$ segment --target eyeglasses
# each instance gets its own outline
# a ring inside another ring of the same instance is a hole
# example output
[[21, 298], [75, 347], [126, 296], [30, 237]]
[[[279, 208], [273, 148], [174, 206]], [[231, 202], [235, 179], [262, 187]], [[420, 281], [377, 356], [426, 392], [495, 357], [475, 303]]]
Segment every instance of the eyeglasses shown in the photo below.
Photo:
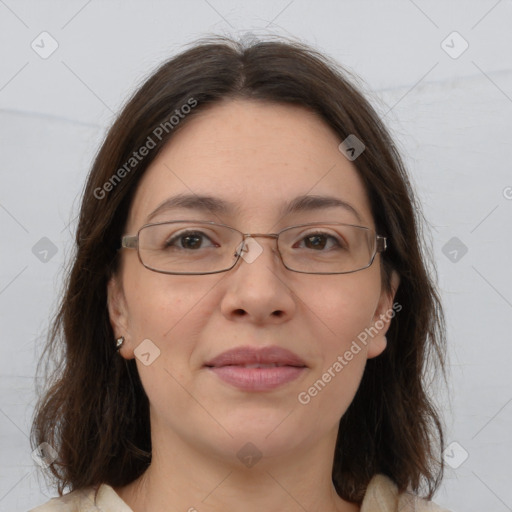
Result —
[[140, 262], [150, 270], [166, 274], [191, 275], [200, 275], [224, 272], [233, 268], [241, 257], [250, 263], [256, 259], [263, 249], [254, 239], [258, 237], [272, 238], [276, 239], [278, 253], [285, 268], [291, 271], [310, 274], [341, 274], [355, 272], [369, 267], [373, 262], [377, 252], [385, 252], [387, 245], [387, 238], [377, 235], [371, 228], [340, 223], [328, 223], [318, 222], [298, 225], [286, 228], [277, 233], [263, 234], [242, 232], [229, 226], [208, 221], [181, 220], [149, 224], [142, 226], [136, 235], [126, 235], [122, 237], [121, 248], [137, 249]]

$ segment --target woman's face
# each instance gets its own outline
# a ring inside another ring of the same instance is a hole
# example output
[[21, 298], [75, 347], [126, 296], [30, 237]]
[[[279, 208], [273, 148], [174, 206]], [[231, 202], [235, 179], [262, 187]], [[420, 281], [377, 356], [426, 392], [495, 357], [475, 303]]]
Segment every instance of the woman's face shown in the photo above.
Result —
[[[237, 457], [237, 452], [249, 441], [263, 457], [296, 453], [298, 448], [308, 450], [319, 443], [335, 441], [338, 423], [354, 397], [368, 358], [376, 357], [384, 350], [393, 297], [382, 288], [379, 254], [370, 267], [354, 273], [334, 275], [301, 274], [287, 270], [280, 261], [273, 238], [255, 238], [263, 251], [252, 261], [243, 258], [228, 272], [206, 275], [167, 275], [149, 270], [140, 263], [135, 250], [123, 250], [119, 273], [109, 284], [109, 308], [115, 335], [126, 337], [121, 356], [136, 359], [139, 374], [150, 403], [152, 439], [176, 439], [214, 457]], [[312, 222], [337, 222], [374, 227], [369, 202], [355, 167], [337, 148], [341, 141], [317, 116], [299, 107], [240, 100], [218, 104], [199, 113], [173, 137], [146, 172], [138, 187], [124, 232], [134, 235], [160, 205], [176, 194], [211, 197], [227, 203], [226, 211], [213, 211], [187, 207], [162, 209], [150, 222], [191, 219], [224, 223], [246, 233], [275, 233], [289, 226]], [[249, 389], [221, 378], [223, 372], [204, 365], [224, 352], [238, 347], [258, 349], [273, 346], [292, 351], [303, 363], [302, 369], [234, 368], [241, 376], [258, 371], [277, 374], [278, 385]], [[283, 214], [284, 208], [299, 196], [330, 196], [349, 203], [355, 211], [337, 205]], [[377, 321], [381, 329], [370, 331]]]

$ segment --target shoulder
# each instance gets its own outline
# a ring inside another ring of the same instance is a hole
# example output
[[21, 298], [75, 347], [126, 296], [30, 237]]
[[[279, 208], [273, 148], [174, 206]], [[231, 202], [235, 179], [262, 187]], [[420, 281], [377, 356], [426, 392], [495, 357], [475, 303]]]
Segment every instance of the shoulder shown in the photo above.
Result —
[[30, 512], [87, 512], [95, 510], [94, 500], [95, 500], [96, 489], [90, 486], [89, 488], [73, 491], [60, 497], [52, 498], [47, 502], [29, 511]]
[[361, 512], [372, 512], [376, 510], [380, 512], [451, 512], [431, 502], [409, 493], [398, 493], [398, 489], [395, 483], [388, 477], [382, 474], [378, 474], [373, 477], [368, 486], [361, 507]]
[[30, 512], [98, 512], [99, 509], [103, 512], [133, 512], [123, 500], [117, 494], [111, 486], [103, 484], [98, 487], [90, 487], [83, 489], [73, 491], [60, 497], [56, 497], [41, 505], [28, 511]]

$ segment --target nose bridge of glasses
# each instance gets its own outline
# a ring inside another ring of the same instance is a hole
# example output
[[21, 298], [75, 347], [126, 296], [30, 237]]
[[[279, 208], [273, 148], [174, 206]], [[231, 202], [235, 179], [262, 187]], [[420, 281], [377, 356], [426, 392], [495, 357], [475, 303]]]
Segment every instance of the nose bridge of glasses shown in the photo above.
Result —
[[[241, 256], [247, 263], [251, 263], [257, 259], [264, 251], [265, 249], [262, 244], [258, 243], [255, 238], [277, 239], [279, 234], [267, 233], [241, 233], [243, 237], [234, 254], [237, 259]], [[271, 252], [276, 254], [276, 248], [272, 247]]]
[[259, 247], [263, 250], [265, 250], [264, 249], [261, 244], [257, 242], [256, 238], [262, 238], [273, 239], [277, 240], [279, 236], [278, 234], [270, 233], [242, 233], [243, 237], [242, 244], [244, 248], [248, 246], [251, 243], [246, 240], [254, 240]]
[[255, 237], [270, 238], [277, 239], [279, 235], [278, 234], [270, 233], [246, 233], [242, 236], [244, 236], [244, 240], [247, 238], [257, 238]]

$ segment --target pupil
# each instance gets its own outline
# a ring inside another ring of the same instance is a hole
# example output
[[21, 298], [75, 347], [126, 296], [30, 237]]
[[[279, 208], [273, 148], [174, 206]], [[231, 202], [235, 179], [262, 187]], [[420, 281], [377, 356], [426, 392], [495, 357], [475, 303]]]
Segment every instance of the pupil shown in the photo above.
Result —
[[318, 248], [318, 247], [323, 248], [325, 247], [325, 239], [323, 236], [319, 235], [314, 235], [306, 238], [307, 241], [306, 245], [309, 247]]
[[200, 247], [201, 243], [201, 240], [199, 235], [187, 235], [183, 237], [183, 239], [182, 246], [186, 248], [195, 248]]

